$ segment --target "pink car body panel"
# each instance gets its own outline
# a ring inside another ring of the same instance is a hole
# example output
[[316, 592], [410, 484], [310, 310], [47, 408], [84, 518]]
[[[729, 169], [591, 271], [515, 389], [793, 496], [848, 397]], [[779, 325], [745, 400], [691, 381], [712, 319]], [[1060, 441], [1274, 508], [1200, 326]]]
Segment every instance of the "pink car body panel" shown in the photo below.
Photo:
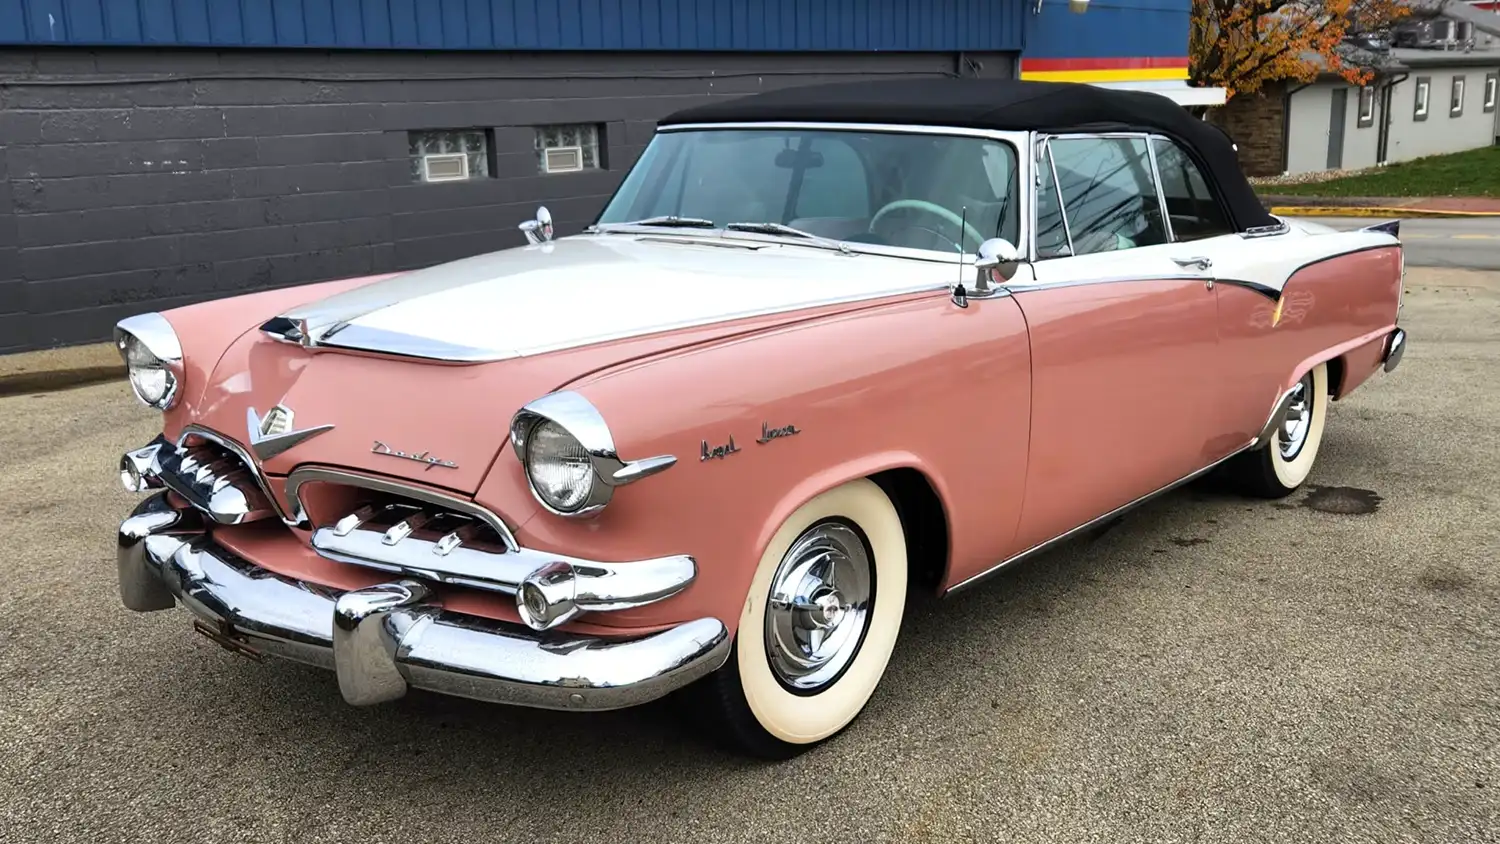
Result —
[[[524, 547], [593, 558], [626, 560], [685, 553], [699, 560], [699, 576], [668, 602], [571, 621], [568, 630], [659, 629], [697, 617], [720, 617], [732, 630], [756, 562], [775, 529], [801, 502], [849, 480], [892, 469], [913, 469], [925, 478], [946, 509], [949, 556], [940, 585], [945, 589], [1231, 454], [1255, 436], [1281, 391], [1315, 363], [1338, 360], [1346, 393], [1378, 367], [1384, 337], [1394, 323], [1400, 260], [1394, 248], [1356, 253], [1308, 266], [1288, 281], [1280, 303], [1261, 292], [1227, 282], [1205, 297], [1201, 282], [1180, 279], [1042, 288], [959, 310], [945, 292], [911, 295], [710, 325], [494, 363], [463, 365], [338, 350], [309, 350], [250, 331], [236, 338], [218, 360], [215, 376], [194, 368], [187, 377], [209, 385], [171, 413], [170, 436], [188, 419], [222, 432], [241, 430], [248, 407], [263, 413], [280, 401], [295, 406], [300, 425], [337, 421], [335, 430], [264, 464], [278, 496], [287, 473], [301, 465], [328, 465], [464, 493], [505, 518]], [[623, 493], [598, 517], [579, 521], [551, 517], [537, 504], [503, 438], [510, 415], [529, 399], [566, 387], [583, 394], [607, 417], [624, 459], [674, 453], [680, 465]], [[278, 573], [349, 590], [382, 581], [383, 573], [325, 559], [307, 547], [307, 532], [251, 525], [219, 530], [224, 543]], [[186, 343], [210, 348], [245, 323], [242, 307], [168, 312]], [[515, 620], [510, 597], [445, 586], [444, 603], [477, 615]], [[376, 440], [458, 463], [452, 470], [371, 453]], [[289, 290], [252, 297], [269, 312], [294, 300]], [[798, 433], [759, 443], [762, 429], [789, 426]], [[703, 461], [700, 449], [728, 445], [732, 436], [735, 452]]]
[[1048, 540], [1202, 467], [1233, 448], [1215, 440], [1212, 424], [1205, 424], [1217, 385], [1214, 362], [1217, 340], [1214, 299], [1198, 280], [1135, 280], [1113, 283], [1045, 288], [1017, 293], [1031, 336], [1033, 412], [1029, 474], [1025, 479], [1026, 505], [1014, 554]]
[[[946, 293], [881, 304], [732, 343], [718, 344], [667, 358], [607, 372], [573, 385], [610, 419], [622, 457], [677, 454], [680, 465], [629, 490], [596, 518], [584, 522], [538, 517], [518, 525], [518, 539], [532, 547], [613, 558], [688, 552], [700, 560], [699, 576], [684, 593], [660, 605], [615, 613], [599, 623], [652, 624], [713, 613], [732, 627], [761, 551], [784, 518], [804, 501], [841, 483], [887, 469], [908, 468], [921, 472], [946, 505], [950, 545], [950, 574], [979, 570], [1011, 544], [1020, 510], [1030, 412], [1027, 379], [1030, 362], [1024, 322], [1014, 301], [994, 300], [982, 308], [956, 309]], [[528, 507], [530, 495], [517, 460], [500, 460], [479, 498], [502, 513]], [[763, 424], [775, 428], [793, 424], [800, 433], [759, 444]], [[701, 461], [701, 446], [727, 445], [732, 435], [737, 453]]]
[[1239, 285], [1220, 285], [1218, 299], [1222, 351], [1223, 407], [1226, 422], [1236, 436], [1255, 436], [1276, 398], [1316, 364], [1335, 361], [1342, 376], [1336, 395], [1345, 395], [1379, 368], [1385, 337], [1395, 328], [1401, 280], [1399, 247], [1385, 247], [1343, 255], [1303, 267], [1290, 277], [1278, 301]]

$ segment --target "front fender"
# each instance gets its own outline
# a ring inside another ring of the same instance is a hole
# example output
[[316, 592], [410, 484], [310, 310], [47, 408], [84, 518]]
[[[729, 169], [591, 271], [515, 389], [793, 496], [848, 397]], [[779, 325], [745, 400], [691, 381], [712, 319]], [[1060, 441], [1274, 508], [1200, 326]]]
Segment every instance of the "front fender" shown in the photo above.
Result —
[[[927, 477], [950, 513], [952, 570], [990, 561], [1012, 539], [1019, 516], [1029, 434], [1029, 348], [1018, 307], [1008, 299], [981, 301], [959, 310], [945, 292], [886, 301], [842, 314], [684, 351], [606, 371], [570, 386], [598, 407], [611, 429], [620, 458], [628, 460], [672, 453], [679, 461], [667, 471], [617, 490], [609, 506], [593, 518], [573, 520], [541, 512], [532, 504], [520, 462], [503, 454], [480, 489], [479, 499], [500, 513], [529, 513], [515, 531], [525, 546], [603, 559], [640, 559], [667, 554], [690, 554], [698, 561], [698, 577], [689, 588], [665, 602], [636, 610], [600, 614], [595, 623], [645, 628], [708, 615], [734, 626], [761, 553], [787, 515], [813, 496], [848, 480], [899, 467], [915, 468]], [[762, 432], [789, 426], [797, 432], [769, 439]]]
[[265, 291], [203, 302], [163, 311], [162, 315], [171, 325], [182, 347], [184, 364], [182, 400], [164, 414], [164, 430], [172, 437], [191, 421], [218, 364], [238, 339], [259, 326], [285, 308], [389, 277], [370, 276]]

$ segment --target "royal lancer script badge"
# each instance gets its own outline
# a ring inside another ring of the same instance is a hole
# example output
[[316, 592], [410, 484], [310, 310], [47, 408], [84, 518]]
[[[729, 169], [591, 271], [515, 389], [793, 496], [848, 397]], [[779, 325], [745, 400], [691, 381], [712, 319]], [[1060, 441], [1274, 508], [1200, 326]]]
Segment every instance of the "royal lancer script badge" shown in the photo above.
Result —
[[428, 451], [414, 454], [392, 449], [386, 444], [376, 440], [371, 450], [372, 453], [400, 458], [426, 464], [426, 469], [429, 470], [435, 467], [458, 468], [456, 462], [440, 459], [430, 455]]
[[251, 447], [261, 461], [266, 461], [313, 437], [333, 429], [333, 425], [329, 424], [298, 430], [293, 429], [294, 415], [292, 409], [278, 403], [262, 419], [252, 406], [247, 412], [247, 426]]

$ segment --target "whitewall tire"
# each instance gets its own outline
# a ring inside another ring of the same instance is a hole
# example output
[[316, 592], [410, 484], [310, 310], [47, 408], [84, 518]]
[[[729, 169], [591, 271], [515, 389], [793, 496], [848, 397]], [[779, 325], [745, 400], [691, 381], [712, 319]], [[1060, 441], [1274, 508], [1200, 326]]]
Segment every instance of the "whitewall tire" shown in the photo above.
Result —
[[1303, 484], [1309, 476], [1317, 457], [1327, 418], [1330, 399], [1327, 363], [1320, 363], [1308, 372], [1294, 388], [1294, 397], [1286, 415], [1278, 422], [1268, 442], [1250, 452], [1238, 456], [1230, 465], [1231, 475], [1245, 492], [1259, 497], [1278, 498], [1291, 494]]
[[891, 499], [872, 481], [862, 478], [821, 494], [798, 508], [780, 527], [760, 558], [740, 618], [731, 659], [707, 681], [716, 730], [738, 750], [777, 759], [795, 755], [840, 732], [864, 709], [884, 673], [897, 639], [905, 608], [907, 580], [906, 544], [900, 520]]

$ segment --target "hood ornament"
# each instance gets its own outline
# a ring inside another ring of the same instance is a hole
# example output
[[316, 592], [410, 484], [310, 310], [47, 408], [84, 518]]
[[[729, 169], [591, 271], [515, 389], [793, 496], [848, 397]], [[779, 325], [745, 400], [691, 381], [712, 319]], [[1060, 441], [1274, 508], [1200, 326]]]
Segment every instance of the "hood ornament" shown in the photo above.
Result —
[[283, 404], [277, 404], [261, 418], [252, 406], [247, 412], [247, 426], [251, 448], [261, 461], [266, 461], [313, 437], [333, 429], [334, 425], [328, 424], [300, 430], [293, 430], [294, 412]]
[[538, 208], [534, 219], [523, 222], [518, 227], [525, 235], [531, 245], [552, 241], [554, 236], [553, 221], [549, 211], [544, 205]]
[[426, 471], [439, 466], [447, 468], [458, 469], [458, 464], [452, 461], [444, 460], [431, 456], [429, 451], [414, 454], [392, 449], [386, 444], [377, 440], [371, 449], [372, 453], [400, 458], [426, 464]]

